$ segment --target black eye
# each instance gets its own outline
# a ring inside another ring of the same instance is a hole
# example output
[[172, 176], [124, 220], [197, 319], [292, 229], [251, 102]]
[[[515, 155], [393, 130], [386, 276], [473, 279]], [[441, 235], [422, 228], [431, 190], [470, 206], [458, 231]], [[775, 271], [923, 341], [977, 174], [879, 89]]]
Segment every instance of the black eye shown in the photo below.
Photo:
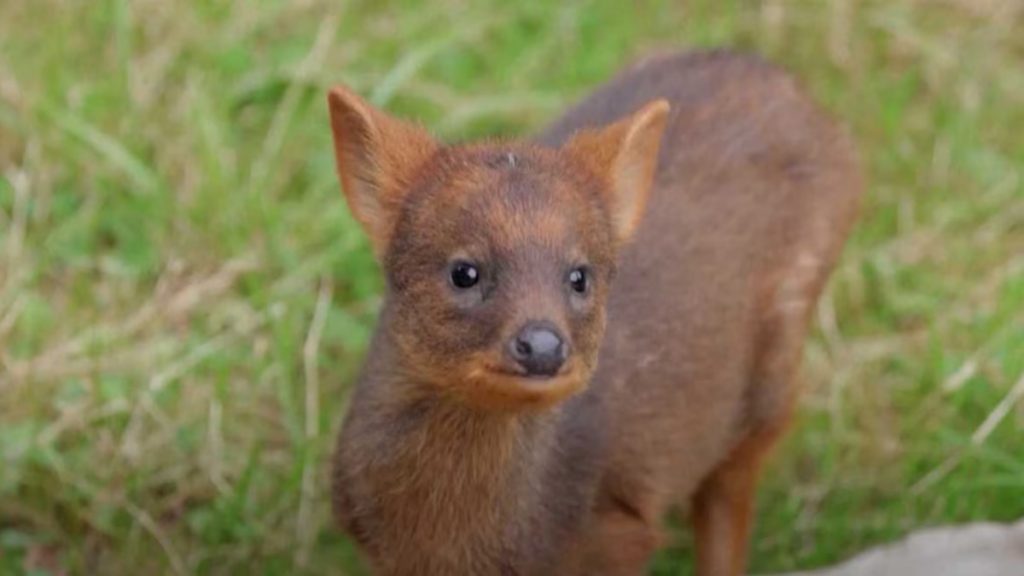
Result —
[[477, 267], [472, 264], [465, 262], [456, 262], [452, 267], [450, 273], [450, 280], [455, 287], [461, 289], [467, 289], [472, 287], [478, 283], [479, 279], [479, 271]]
[[569, 274], [568, 279], [571, 288], [576, 292], [582, 294], [586, 292], [588, 288], [588, 275], [586, 269], [581, 267], [573, 269]]

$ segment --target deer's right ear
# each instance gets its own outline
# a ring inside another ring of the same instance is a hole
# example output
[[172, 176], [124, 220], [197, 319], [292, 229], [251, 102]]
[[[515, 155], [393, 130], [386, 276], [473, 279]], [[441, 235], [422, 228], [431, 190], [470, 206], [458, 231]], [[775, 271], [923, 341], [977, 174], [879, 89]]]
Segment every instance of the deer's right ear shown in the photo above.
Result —
[[438, 147], [434, 139], [420, 126], [394, 118], [374, 108], [345, 87], [335, 87], [328, 93], [328, 99], [337, 168], [344, 194], [351, 212], [369, 236], [375, 253], [380, 260], [385, 253], [402, 203], [417, 170], [434, 154]]

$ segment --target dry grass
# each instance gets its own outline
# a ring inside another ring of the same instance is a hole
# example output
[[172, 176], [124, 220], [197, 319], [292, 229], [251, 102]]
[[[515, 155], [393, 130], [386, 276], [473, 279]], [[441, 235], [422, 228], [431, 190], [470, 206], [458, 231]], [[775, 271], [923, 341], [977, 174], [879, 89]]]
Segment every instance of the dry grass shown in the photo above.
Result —
[[[364, 240], [340, 201], [332, 169], [323, 99], [326, 87], [344, 80], [382, 106], [420, 118], [449, 138], [529, 131], [636, 55], [658, 46], [728, 45], [761, 51], [794, 71], [826, 105], [852, 124], [873, 178], [864, 218], [819, 312], [819, 330], [807, 353], [807, 395], [800, 423], [767, 476], [753, 564], [765, 571], [822, 564], [922, 525], [1024, 516], [1021, 380], [1024, 369], [1024, 137], [1024, 2], [1009, 0], [761, 2], [639, 2], [503, 3], [486, 1], [269, 3], [46, 0], [5, 6], [0, 21], [0, 573], [336, 573], [360, 573], [351, 546], [328, 527], [324, 461], [379, 303], [380, 281]], [[655, 562], [654, 573], [676, 573], [687, 552], [684, 538]]]

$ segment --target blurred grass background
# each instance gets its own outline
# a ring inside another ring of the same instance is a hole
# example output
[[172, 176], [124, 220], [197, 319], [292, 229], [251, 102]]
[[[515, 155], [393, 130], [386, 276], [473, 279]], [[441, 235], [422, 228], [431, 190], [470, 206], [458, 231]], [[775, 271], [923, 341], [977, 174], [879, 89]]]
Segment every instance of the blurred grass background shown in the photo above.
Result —
[[[6, 0], [0, 7], [0, 574], [361, 574], [353, 549], [329, 523], [325, 464], [348, 388], [372, 328], [382, 284], [364, 239], [344, 207], [333, 170], [323, 93], [330, 85], [345, 81], [385, 109], [420, 119], [445, 138], [529, 133], [633, 58], [662, 47], [728, 46], [758, 51], [793, 71], [827, 107], [850, 124], [863, 150], [872, 183], [860, 226], [820, 307], [816, 334], [806, 353], [807, 392], [798, 422], [762, 485], [752, 565], [759, 572], [823, 565], [921, 526], [1024, 516], [1024, 95], [1024, 2], [1012, 0], [637, 1], [514, 2], [451, 0], [432, 2], [300, 1]], [[652, 568], [655, 574], [688, 573], [687, 533], [682, 530]]]

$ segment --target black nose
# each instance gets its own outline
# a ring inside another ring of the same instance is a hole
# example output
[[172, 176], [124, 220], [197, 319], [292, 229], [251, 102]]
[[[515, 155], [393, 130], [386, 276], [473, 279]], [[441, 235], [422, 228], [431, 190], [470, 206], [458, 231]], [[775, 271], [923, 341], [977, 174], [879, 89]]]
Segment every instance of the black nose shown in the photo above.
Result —
[[509, 342], [509, 352], [512, 358], [531, 376], [550, 376], [556, 374], [563, 364], [567, 356], [567, 347], [562, 338], [554, 327], [544, 323], [529, 323], [521, 329], [519, 333]]

